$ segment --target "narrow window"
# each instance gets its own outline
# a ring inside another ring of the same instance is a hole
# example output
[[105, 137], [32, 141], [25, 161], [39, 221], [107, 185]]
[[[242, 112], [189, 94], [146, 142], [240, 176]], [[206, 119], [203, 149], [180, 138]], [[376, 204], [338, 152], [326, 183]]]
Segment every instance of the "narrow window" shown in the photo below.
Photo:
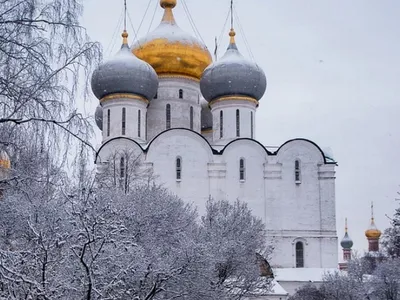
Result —
[[251, 118], [250, 122], [251, 128], [251, 137], [253, 140], [254, 136], [254, 131], [253, 116], [253, 112], [251, 112], [250, 118]]
[[194, 115], [193, 108], [191, 105], [190, 110], [190, 129], [193, 130], [193, 119]]
[[110, 109], [108, 109], [107, 112], [107, 136], [110, 136], [110, 116], [111, 118], [110, 113]]
[[126, 108], [122, 108], [122, 135], [125, 135], [126, 133]]
[[148, 120], [148, 115], [146, 110], [145, 117], [145, 129], [144, 127], [145, 131], [145, 138], [147, 142], [148, 136], [148, 132], [147, 128]]
[[301, 175], [300, 162], [301, 161], [297, 160], [295, 162], [295, 181], [296, 183], [300, 183], [301, 181]]
[[240, 181], [244, 181], [245, 179], [245, 161], [242, 157], [240, 160], [239, 167], [239, 175]]
[[220, 139], [223, 138], [223, 112], [221, 109], [220, 114]]
[[176, 157], [176, 180], [181, 180], [182, 172], [182, 160], [179, 156], [177, 159]]
[[120, 177], [122, 180], [125, 176], [125, 160], [123, 156], [120, 159]]
[[240, 137], [240, 112], [238, 108], [236, 111], [236, 137]]
[[157, 99], [158, 97], [158, 93], [157, 91], [154, 97], [154, 99]]
[[138, 110], [138, 137], [141, 137], [141, 110]]
[[168, 104], [166, 106], [166, 129], [170, 129], [171, 127], [171, 106], [172, 105]]
[[296, 268], [303, 268], [304, 266], [304, 246], [302, 242], [297, 242], [295, 248], [296, 246]]
[[181, 88], [179, 91], [179, 99], [183, 99], [183, 91]]

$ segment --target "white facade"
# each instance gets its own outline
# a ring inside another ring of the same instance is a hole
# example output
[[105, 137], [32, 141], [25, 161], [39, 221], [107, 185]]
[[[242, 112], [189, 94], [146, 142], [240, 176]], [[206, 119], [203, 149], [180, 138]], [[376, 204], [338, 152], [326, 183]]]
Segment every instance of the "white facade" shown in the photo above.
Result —
[[[319, 147], [309, 140], [295, 139], [287, 142], [274, 152], [270, 152], [261, 144], [250, 136], [256, 134], [251, 132], [251, 113], [255, 117], [256, 106], [255, 102], [238, 99], [219, 102], [211, 105], [214, 126], [212, 138], [209, 132], [200, 135], [200, 93], [198, 81], [179, 78], [161, 78], [157, 98], [151, 100], [149, 105], [138, 99], [114, 99], [103, 102], [103, 141], [96, 158], [96, 163], [103, 164], [116, 152], [124, 153], [128, 151], [141, 158], [142, 165], [152, 171], [157, 182], [164, 185], [183, 199], [197, 205], [200, 214], [204, 213], [205, 203], [210, 198], [246, 201], [255, 215], [261, 218], [266, 224], [269, 241], [274, 249], [270, 262], [272, 267], [287, 268], [303, 267], [308, 268], [337, 268], [338, 259], [335, 208], [335, 163], [327, 159]], [[224, 139], [219, 138], [219, 122], [220, 110], [224, 113]], [[122, 107], [126, 107], [126, 133], [122, 135]], [[170, 121], [171, 129], [167, 129], [167, 104], [171, 104]], [[240, 124], [236, 124], [236, 110], [240, 110]], [[141, 133], [138, 137], [138, 123], [141, 127]], [[142, 117], [139, 123], [138, 116], [139, 109]], [[237, 125], [241, 133], [237, 138]], [[108, 109], [112, 111], [108, 121]], [[178, 167], [176, 159], [181, 160]], [[191, 106], [194, 112], [191, 117]], [[184, 90], [181, 96], [179, 90]]]

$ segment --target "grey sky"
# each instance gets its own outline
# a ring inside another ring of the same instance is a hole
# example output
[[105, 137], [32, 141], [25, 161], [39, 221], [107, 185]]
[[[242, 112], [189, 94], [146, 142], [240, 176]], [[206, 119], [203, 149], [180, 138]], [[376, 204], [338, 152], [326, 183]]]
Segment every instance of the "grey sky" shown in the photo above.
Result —
[[[322, 147], [330, 147], [338, 163], [336, 184], [337, 222], [339, 239], [343, 236], [344, 217], [348, 216], [350, 234], [358, 250], [366, 249], [367, 243], [363, 233], [369, 224], [370, 212], [370, 202], [374, 201], [377, 227], [382, 230], [390, 224], [384, 214], [392, 215], [399, 203], [394, 200], [400, 190], [400, 100], [400, 1], [346, 0], [327, 1], [315, 0], [268, 1], [264, 0], [235, 0], [235, 6], [255, 60], [266, 72], [268, 83], [267, 93], [261, 101], [257, 114], [257, 139], [266, 145], [278, 146], [290, 138], [301, 137], [311, 139]], [[123, 0], [86, 0], [83, 23], [92, 39], [103, 43], [105, 59], [120, 48], [122, 27], [117, 29], [117, 35], [113, 36], [122, 12]], [[220, 35], [229, 7], [229, 0], [186, 0], [187, 5], [202, 37], [212, 53], [214, 48], [214, 37]], [[135, 30], [139, 27], [149, 0], [128, 0], [128, 8]], [[146, 35], [156, 4], [157, 9], [152, 28], [159, 24], [162, 12], [157, 0], [151, 0], [151, 6], [138, 36]], [[180, 27], [194, 34], [180, 0], [174, 14]], [[237, 45], [243, 54], [250, 57], [239, 30], [237, 27]], [[218, 55], [222, 55], [228, 42], [228, 27], [226, 27]], [[92, 113], [98, 103], [94, 96], [86, 106], [87, 111]], [[128, 28], [131, 42], [134, 35], [129, 21]], [[100, 143], [100, 133], [96, 141]]]

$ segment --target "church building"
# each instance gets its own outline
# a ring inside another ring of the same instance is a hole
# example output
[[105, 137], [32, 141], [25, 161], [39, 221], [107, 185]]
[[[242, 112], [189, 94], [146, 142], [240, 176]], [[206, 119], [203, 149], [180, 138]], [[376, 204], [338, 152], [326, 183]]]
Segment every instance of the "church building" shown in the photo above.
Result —
[[176, 0], [160, 0], [164, 15], [157, 29], [130, 45], [126, 30], [122, 33], [123, 41], [122, 46], [116, 56], [100, 65], [92, 76], [92, 91], [101, 103], [96, 112], [96, 121], [102, 132], [102, 143], [98, 150], [95, 161], [100, 172], [110, 164], [110, 159], [116, 159], [119, 179], [123, 182], [128, 174], [128, 160], [140, 161], [141, 168], [153, 174], [156, 182], [165, 186], [184, 200], [196, 205], [200, 214], [204, 212], [206, 201], [210, 198], [246, 201], [256, 216], [265, 222], [269, 241], [274, 250], [269, 260], [272, 268], [284, 270], [338, 268], [338, 241], [336, 229], [335, 202], [335, 161], [324, 153], [315, 142], [305, 139], [292, 139], [277, 148], [269, 149], [256, 139], [256, 126], [257, 108], [269, 99], [263, 98], [267, 85], [265, 73], [256, 63], [243, 56], [235, 40], [234, 25], [229, 32], [230, 43], [223, 57], [214, 62], [205, 44], [180, 28], [175, 20], [173, 9], [177, 5]]

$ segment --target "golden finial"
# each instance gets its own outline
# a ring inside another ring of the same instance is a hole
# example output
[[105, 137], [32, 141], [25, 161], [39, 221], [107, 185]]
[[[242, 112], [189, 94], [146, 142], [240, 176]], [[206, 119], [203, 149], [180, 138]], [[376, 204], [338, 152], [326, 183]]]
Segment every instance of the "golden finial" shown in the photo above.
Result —
[[233, 0], [231, 0], [230, 9], [231, 24], [231, 28], [229, 33], [230, 39], [230, 44], [235, 44], [235, 39], [236, 33], [234, 29], [234, 23], [233, 6]]
[[123, 40], [123, 45], [128, 45], [128, 36], [129, 36], [127, 31], [125, 30], [124, 30], [121, 36], [122, 36]]
[[230, 44], [234, 44], [236, 43], [235, 40], [236, 33], [234, 29], [232, 27], [229, 33], [230, 39]]
[[124, 30], [121, 36], [122, 36], [123, 40], [123, 45], [128, 45], [128, 36], [129, 36], [126, 30]]
[[160, 0], [160, 6], [165, 9], [166, 8], [171, 8], [171, 9], [175, 7], [177, 3], [177, 1], [175, 0]]
[[162, 22], [171, 23], [169, 24], [174, 24], [176, 23], [173, 15], [172, 9], [176, 6], [177, 2], [176, 0], [160, 0], [160, 5], [163, 9], [164, 7], [164, 15], [162, 19]]
[[348, 233], [348, 225], [347, 218], [345, 218], [345, 233]]

